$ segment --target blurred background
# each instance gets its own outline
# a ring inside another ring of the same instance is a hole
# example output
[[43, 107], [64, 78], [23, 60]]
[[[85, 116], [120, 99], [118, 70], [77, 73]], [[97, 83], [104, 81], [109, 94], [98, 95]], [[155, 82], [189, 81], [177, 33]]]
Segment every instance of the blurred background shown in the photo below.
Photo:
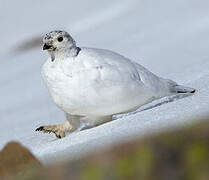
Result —
[[[161, 0], [132, 0], [126, 1], [112, 0], [92, 0], [84, 1], [80, 0], [42, 1], [22, 0], [18, 1], [0, 0], [0, 17], [1, 21], [0, 35], [1, 39], [0, 58], [0, 146], [1, 150], [6, 143], [12, 140], [18, 141], [31, 150], [34, 155], [43, 163], [55, 162], [66, 158], [73, 159], [104, 148], [113, 144], [129, 142], [133, 139], [140, 139], [148, 135], [178, 128], [186, 127], [199, 122], [203, 119], [208, 119], [209, 112], [208, 107], [209, 98], [208, 94], [209, 60], [209, 0], [177, 0], [173, 1]], [[52, 135], [35, 134], [34, 130], [41, 125], [59, 123], [65, 120], [64, 114], [53, 103], [41, 78], [41, 67], [48, 57], [47, 53], [42, 51], [42, 38], [44, 34], [53, 30], [64, 30], [69, 32], [74, 38], [80, 47], [86, 46], [113, 50], [143, 65], [156, 74], [195, 88], [199, 91], [193, 96], [185, 98], [172, 102], [156, 107], [161, 101], [143, 108], [137, 112], [117, 117], [115, 121], [108, 123], [96, 128], [70, 135], [58, 142]], [[203, 160], [208, 158], [208, 146], [205, 146], [204, 153]], [[202, 179], [208, 178], [206, 174]], [[193, 153], [192, 157], [197, 155]]]

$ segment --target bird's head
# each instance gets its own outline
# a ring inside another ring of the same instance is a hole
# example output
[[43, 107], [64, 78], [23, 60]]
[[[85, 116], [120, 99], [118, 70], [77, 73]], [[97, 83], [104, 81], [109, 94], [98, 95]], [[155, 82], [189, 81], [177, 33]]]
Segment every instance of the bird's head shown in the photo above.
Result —
[[63, 31], [51, 31], [44, 36], [43, 41], [44, 45], [43, 46], [43, 50], [48, 50], [48, 51], [50, 54], [57, 51], [65, 51], [72, 48], [76, 47], [76, 44], [74, 40], [67, 32]]

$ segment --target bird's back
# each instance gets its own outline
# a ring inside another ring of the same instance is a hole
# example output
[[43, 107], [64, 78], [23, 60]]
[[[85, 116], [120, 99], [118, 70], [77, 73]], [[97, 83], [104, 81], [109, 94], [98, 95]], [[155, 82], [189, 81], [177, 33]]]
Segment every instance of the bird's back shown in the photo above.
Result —
[[109, 50], [104, 49], [86, 48], [82, 48], [83, 53], [87, 56], [93, 57], [90, 60], [91, 63], [92, 61], [96, 64], [100, 64], [102, 63], [107, 64], [111, 66], [119, 72], [120, 72], [120, 79], [124, 81], [128, 78], [132, 79], [130, 80], [138, 81], [144, 84], [150, 92], [152, 92], [155, 97], [157, 98], [172, 94], [171, 93], [170, 90], [170, 84], [175, 82], [161, 78], [156, 75], [141, 65], [119, 54]]

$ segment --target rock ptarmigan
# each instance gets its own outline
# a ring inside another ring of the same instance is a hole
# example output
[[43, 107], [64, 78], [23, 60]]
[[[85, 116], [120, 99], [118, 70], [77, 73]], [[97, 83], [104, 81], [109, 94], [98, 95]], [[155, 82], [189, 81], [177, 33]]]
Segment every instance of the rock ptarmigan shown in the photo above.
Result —
[[44, 43], [43, 50], [48, 50], [50, 57], [44, 65], [42, 71], [43, 78], [56, 105], [65, 112], [67, 121], [65, 123], [56, 125], [42, 126], [36, 129], [37, 131], [52, 132], [59, 138], [64, 137], [66, 132], [70, 132], [83, 129], [87, 126], [93, 127], [108, 121], [112, 120], [112, 115], [122, 113], [133, 111], [145, 104], [149, 103], [154, 100], [167, 96], [179, 93], [194, 93], [195, 89], [179, 85], [176, 82], [166, 79], [157, 76], [142, 66], [119, 54], [108, 50], [91, 48], [77, 47], [73, 38], [66, 31], [53, 31], [47, 34], [46, 34], [43, 40]]

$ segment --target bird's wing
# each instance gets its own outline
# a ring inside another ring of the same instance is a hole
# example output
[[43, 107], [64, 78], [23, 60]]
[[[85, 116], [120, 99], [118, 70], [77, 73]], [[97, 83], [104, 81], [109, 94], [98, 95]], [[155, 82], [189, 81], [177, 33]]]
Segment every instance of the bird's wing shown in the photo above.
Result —
[[66, 75], [71, 77], [75, 75], [75, 74], [80, 76], [84, 75], [86, 78], [91, 79], [97, 80], [100, 83], [105, 81], [107, 83], [130, 83], [134, 81], [139, 81], [140, 83], [141, 79], [139, 73], [134, 63], [125, 57], [113, 52], [108, 50], [98, 49], [82, 48], [80, 54], [76, 57], [74, 61], [68, 65], [64, 67], [64, 72]]

